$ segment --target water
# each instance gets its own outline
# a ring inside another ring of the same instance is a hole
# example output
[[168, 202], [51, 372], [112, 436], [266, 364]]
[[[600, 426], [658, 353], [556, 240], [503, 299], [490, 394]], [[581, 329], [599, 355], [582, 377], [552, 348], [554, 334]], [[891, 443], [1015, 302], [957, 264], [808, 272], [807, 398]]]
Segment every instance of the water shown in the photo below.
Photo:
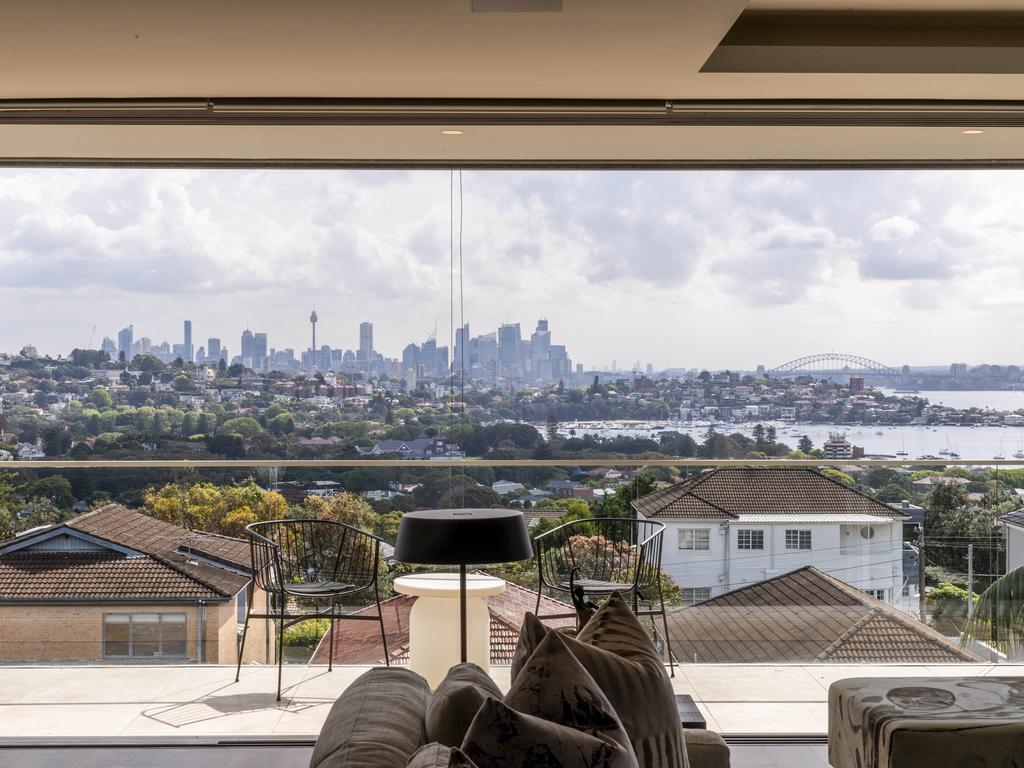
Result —
[[922, 391], [911, 394], [903, 393], [898, 393], [891, 389], [879, 388], [884, 394], [908, 397], [917, 397], [926, 398], [930, 404], [941, 405], [957, 409], [980, 408], [1004, 412], [1012, 412], [1024, 408], [1024, 391], [984, 390]]
[[[776, 426], [777, 441], [795, 449], [802, 435], [806, 434], [817, 448], [821, 448], [831, 432], [845, 434], [853, 445], [864, 448], [866, 454], [912, 459], [925, 455], [941, 458], [939, 451], [953, 450], [964, 460], [988, 461], [1000, 454], [1011, 460], [1016, 451], [1024, 452], [1024, 427], [897, 426], [857, 427], [816, 424], [796, 424], [765, 421], [763, 426]], [[564, 438], [570, 428], [574, 428], [578, 436], [593, 434], [605, 437], [625, 436], [658, 439], [661, 432], [671, 430], [690, 435], [700, 444], [707, 430], [707, 424], [686, 427], [683, 423], [661, 422], [595, 422], [563, 423], [558, 430]], [[715, 430], [727, 434], [740, 433], [752, 438], [753, 423], [718, 425]], [[895, 454], [902, 450], [907, 451], [907, 458]], [[544, 425], [537, 424], [538, 429], [543, 431]], [[654, 429], [657, 424], [665, 429]]]

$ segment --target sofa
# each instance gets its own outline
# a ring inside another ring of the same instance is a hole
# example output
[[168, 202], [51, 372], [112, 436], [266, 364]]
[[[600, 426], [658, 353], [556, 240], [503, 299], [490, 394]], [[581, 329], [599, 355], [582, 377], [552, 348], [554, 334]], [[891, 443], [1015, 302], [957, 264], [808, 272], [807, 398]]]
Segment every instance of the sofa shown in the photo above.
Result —
[[512, 685], [504, 695], [484, 671], [472, 663], [456, 664], [434, 692], [423, 678], [405, 667], [374, 668], [357, 679], [334, 704], [319, 735], [311, 760], [311, 768], [625, 768], [729, 768], [729, 750], [719, 735], [705, 730], [684, 730], [679, 723], [673, 690], [657, 650], [624, 600], [615, 593], [576, 635], [549, 629], [532, 615], [526, 617], [512, 664]]

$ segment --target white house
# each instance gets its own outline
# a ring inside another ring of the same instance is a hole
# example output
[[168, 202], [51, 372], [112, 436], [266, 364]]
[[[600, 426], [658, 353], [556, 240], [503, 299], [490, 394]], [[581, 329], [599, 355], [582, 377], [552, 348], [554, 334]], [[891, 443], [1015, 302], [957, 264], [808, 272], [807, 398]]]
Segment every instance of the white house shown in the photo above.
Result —
[[904, 585], [902, 562], [903, 513], [810, 469], [742, 468], [719, 468], [635, 500], [632, 505], [640, 517], [658, 520], [668, 525], [662, 553], [662, 567], [680, 586], [688, 603], [705, 600], [731, 590], [809, 565], [883, 601], [897, 603]]
[[1006, 571], [1010, 572], [1024, 565], [1024, 508], [998, 518], [1005, 527], [1006, 531]]

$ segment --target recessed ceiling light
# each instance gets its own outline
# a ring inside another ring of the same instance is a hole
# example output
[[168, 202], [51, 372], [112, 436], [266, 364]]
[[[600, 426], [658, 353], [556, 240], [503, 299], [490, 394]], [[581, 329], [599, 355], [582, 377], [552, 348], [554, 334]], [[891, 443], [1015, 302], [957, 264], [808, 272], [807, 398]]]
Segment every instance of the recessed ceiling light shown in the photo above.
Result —
[[457, 135], [463, 135], [463, 130], [449, 129], [447, 130], [443, 130], [440, 132], [444, 135], [454, 136]]
[[985, 133], [985, 131], [981, 129], [969, 129], [961, 131], [965, 135], [980, 135]]

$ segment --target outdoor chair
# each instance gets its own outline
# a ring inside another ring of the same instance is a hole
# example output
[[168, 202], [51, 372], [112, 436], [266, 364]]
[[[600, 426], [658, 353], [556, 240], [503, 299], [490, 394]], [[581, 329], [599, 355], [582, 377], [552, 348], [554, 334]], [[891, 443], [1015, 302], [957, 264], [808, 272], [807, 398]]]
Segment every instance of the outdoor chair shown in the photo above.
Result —
[[[385, 663], [390, 666], [378, 587], [378, 570], [382, 538], [336, 521], [289, 519], [254, 523], [246, 526], [250, 544], [253, 577], [239, 651], [235, 678], [238, 682], [249, 619], [273, 619], [277, 621], [278, 649], [278, 678], [277, 701], [281, 699], [284, 630], [302, 621], [313, 619], [327, 619], [330, 623], [328, 672], [333, 669], [334, 641], [334, 625], [336, 620], [367, 620], [380, 622]], [[339, 614], [336, 610], [338, 598], [372, 588], [378, 615]], [[252, 588], [263, 589], [272, 599], [276, 612], [252, 613]], [[327, 606], [310, 612], [287, 612], [288, 602], [294, 602], [301, 608], [311, 602]]]
[[[664, 630], [664, 640], [671, 671], [674, 677], [674, 661], [668, 629], [661, 577], [661, 559], [665, 525], [655, 521], [624, 518], [586, 518], [565, 523], [534, 538], [539, 575], [538, 597], [535, 612], [539, 619], [578, 618], [579, 613], [540, 614], [541, 595], [545, 589], [566, 594], [574, 604], [579, 605], [591, 597], [606, 597], [617, 591], [632, 602], [633, 610], [638, 617], [650, 616], [653, 630], [658, 634], [654, 616], [661, 616]], [[649, 607], [641, 609], [641, 601], [649, 603]]]

